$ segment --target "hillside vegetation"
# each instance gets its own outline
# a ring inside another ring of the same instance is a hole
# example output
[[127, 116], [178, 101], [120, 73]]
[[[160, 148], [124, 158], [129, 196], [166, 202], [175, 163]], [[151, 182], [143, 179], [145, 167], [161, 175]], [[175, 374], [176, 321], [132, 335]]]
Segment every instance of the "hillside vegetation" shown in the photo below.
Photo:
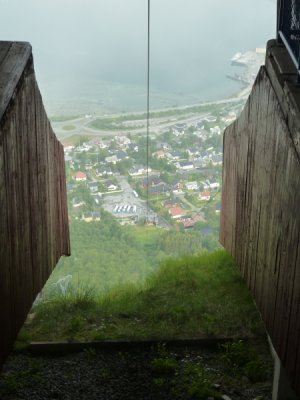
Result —
[[59, 286], [54, 284], [60, 279], [69, 275], [73, 286], [88, 286], [92, 285], [97, 292], [105, 292], [122, 283], [137, 282], [143, 281], [149, 274], [157, 269], [161, 261], [169, 257], [179, 257], [196, 254], [203, 250], [202, 243], [203, 238], [199, 232], [188, 232], [168, 231], [151, 226], [122, 226], [107, 213], [103, 212], [101, 221], [89, 223], [83, 221], [72, 219], [70, 226], [71, 231], [72, 257], [62, 259], [54, 271], [43, 293], [59, 291]]
[[217, 251], [213, 253], [204, 253], [199, 255], [167, 260], [142, 283], [123, 284], [100, 296], [89, 287], [74, 287], [65, 295], [50, 297], [33, 308], [34, 317], [31, 323], [27, 324], [20, 336], [20, 340], [54, 340], [65, 339], [88, 340], [134, 338], [194, 338], [211, 336], [232, 337], [251, 336], [262, 331], [260, 320], [249, 294], [230, 256], [225, 251]]

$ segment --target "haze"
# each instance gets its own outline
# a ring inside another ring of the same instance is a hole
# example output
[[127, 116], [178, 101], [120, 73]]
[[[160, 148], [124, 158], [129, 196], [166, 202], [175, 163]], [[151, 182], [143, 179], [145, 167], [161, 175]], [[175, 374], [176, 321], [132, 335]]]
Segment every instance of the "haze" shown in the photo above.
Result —
[[[107, 97], [106, 107], [112, 109], [114, 100], [117, 108], [129, 109], [129, 103], [133, 107], [144, 106], [145, 102], [144, 90], [146, 81], [147, 7], [147, 0], [42, 0], [1, 0], [0, 33], [1, 40], [19, 40], [32, 42], [37, 76], [45, 100], [58, 103], [64, 99], [78, 99], [97, 102], [103, 105]], [[225, 96], [234, 90], [234, 83], [225, 81], [225, 72], [234, 53], [265, 45], [266, 41], [275, 36], [276, 7], [274, 2], [269, 0], [255, 0], [251, 2], [244, 0], [210, 0], [209, 4], [203, 0], [151, 0], [151, 88], [164, 96], [183, 96], [183, 101], [190, 102], [193, 96], [205, 99], [215, 98]], [[114, 98], [118, 98], [120, 102], [118, 106]]]

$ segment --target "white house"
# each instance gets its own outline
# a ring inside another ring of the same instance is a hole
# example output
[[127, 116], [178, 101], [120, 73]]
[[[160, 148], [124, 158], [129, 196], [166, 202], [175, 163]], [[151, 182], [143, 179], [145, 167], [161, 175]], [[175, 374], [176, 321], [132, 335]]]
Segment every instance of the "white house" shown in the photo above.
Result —
[[[143, 175], [147, 173], [147, 167], [141, 166], [135, 166], [128, 171], [128, 172], [130, 176], [138, 176]], [[152, 170], [149, 166], [148, 168], [148, 172], [151, 172]]]
[[188, 162], [184, 161], [182, 162], [176, 163], [177, 168], [181, 169], [182, 170], [190, 170], [194, 169], [194, 164], [192, 162]]
[[185, 185], [187, 190], [198, 190], [198, 183], [195, 181], [191, 182], [186, 182], [186, 184]]
[[117, 156], [115, 155], [113, 155], [105, 158], [105, 162], [114, 164], [114, 165], [119, 161]]

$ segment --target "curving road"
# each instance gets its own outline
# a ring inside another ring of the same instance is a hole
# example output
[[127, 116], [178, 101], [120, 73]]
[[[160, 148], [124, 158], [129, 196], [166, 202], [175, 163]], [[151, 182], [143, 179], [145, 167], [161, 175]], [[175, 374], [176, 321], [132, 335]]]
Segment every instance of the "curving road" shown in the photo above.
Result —
[[[85, 136], [84, 135], [106, 136], [125, 135], [130, 133], [132, 135], [145, 133], [146, 127], [146, 121], [144, 127], [140, 128], [129, 127], [125, 129], [122, 126], [122, 129], [114, 131], [110, 130], [100, 130], [90, 127], [91, 123], [99, 119], [108, 119], [129, 116], [145, 115], [145, 112], [133, 112], [135, 113], [120, 114], [116, 114], [101, 116], [97, 115], [93, 116], [82, 117], [70, 120], [58, 122], [52, 122], [51, 124], [55, 133], [62, 142], [73, 135]], [[202, 119], [212, 114], [206, 112], [189, 117], [183, 117], [183, 119], [169, 120], [175, 116], [169, 116], [157, 118], [152, 118], [150, 121], [150, 128], [152, 133], [160, 134], [168, 128], [179, 122], [184, 123], [190, 123]], [[236, 103], [247, 98], [247, 96], [238, 97], [211, 102], [179, 107], [175, 109], [173, 108], [157, 110], [153, 110], [153, 112], [162, 112], [180, 110], [188, 110], [192, 107], [203, 105], [216, 105], [232, 103]], [[65, 129], [66, 126], [74, 126], [74, 129], [70, 130]]]

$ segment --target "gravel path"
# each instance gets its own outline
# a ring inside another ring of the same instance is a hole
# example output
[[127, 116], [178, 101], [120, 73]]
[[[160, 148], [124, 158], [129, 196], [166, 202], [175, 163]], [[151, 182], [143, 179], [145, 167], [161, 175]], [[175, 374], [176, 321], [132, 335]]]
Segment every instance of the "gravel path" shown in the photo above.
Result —
[[154, 349], [134, 350], [96, 350], [92, 347], [81, 352], [58, 357], [34, 356], [23, 354], [15, 354], [10, 357], [3, 369], [0, 379], [0, 400], [52, 400], [56, 399], [67, 400], [124, 400], [143, 399], [148, 400], [173, 399], [217, 399], [217, 397], [203, 395], [195, 388], [199, 383], [203, 369], [211, 381], [210, 385], [222, 395], [227, 395], [230, 400], [271, 400], [272, 374], [272, 366], [271, 359], [267, 357], [266, 362], [266, 377], [264, 381], [252, 385], [247, 377], [237, 371], [236, 378], [224, 372], [224, 366], [220, 361], [220, 353], [216, 350], [193, 348]]

